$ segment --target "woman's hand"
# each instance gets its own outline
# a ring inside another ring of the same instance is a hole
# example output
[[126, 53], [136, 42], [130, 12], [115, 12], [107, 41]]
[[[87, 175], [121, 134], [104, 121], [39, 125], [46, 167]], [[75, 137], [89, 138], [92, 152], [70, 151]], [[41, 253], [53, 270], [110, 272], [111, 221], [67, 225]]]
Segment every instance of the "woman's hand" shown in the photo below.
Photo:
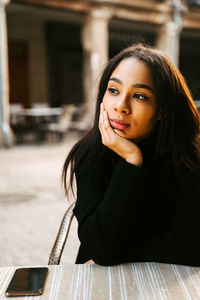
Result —
[[120, 156], [128, 162], [134, 165], [141, 167], [142, 165], [143, 160], [141, 151], [137, 145], [131, 141], [120, 136], [116, 133], [115, 129], [112, 128], [109, 121], [107, 113], [104, 109], [103, 107], [103, 103], [101, 103], [100, 117], [99, 120], [99, 128], [102, 138], [102, 143]]
[[94, 261], [91, 259], [84, 264], [94, 264]]

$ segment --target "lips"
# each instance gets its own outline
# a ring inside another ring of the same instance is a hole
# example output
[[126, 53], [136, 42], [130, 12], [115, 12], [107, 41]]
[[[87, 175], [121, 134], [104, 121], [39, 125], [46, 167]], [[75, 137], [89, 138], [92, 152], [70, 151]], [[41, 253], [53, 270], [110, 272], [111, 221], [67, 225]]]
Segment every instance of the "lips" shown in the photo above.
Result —
[[129, 127], [130, 125], [130, 124], [122, 120], [114, 119], [110, 119], [110, 123], [112, 127], [116, 129], [123, 130]]

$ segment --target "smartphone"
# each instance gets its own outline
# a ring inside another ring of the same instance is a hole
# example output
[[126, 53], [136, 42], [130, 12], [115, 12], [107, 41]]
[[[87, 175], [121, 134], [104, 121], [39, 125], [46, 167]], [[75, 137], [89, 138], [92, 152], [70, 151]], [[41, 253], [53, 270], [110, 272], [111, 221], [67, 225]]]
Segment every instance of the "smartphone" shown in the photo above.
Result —
[[33, 267], [29, 268], [17, 268], [6, 291], [6, 296], [29, 296], [40, 295], [43, 293], [46, 280], [48, 271], [48, 267]]

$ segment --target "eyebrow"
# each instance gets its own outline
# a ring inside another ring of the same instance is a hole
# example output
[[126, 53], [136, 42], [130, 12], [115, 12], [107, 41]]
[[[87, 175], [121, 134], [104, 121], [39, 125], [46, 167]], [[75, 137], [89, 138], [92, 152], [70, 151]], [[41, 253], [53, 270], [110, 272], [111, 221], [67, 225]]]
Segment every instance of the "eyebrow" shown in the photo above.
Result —
[[[146, 84], [142, 83], [137, 83], [132, 86], [135, 88], [142, 88], [147, 89], [153, 92], [153, 88], [150, 86]], [[122, 84], [122, 81], [119, 79], [115, 77], [111, 77], [109, 81], [114, 81], [120, 84]]]

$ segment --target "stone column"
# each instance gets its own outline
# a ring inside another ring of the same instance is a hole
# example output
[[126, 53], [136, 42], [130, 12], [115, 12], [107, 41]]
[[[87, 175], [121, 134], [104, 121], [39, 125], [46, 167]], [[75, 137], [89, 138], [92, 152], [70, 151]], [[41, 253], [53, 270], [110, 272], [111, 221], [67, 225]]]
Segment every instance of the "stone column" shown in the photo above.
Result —
[[179, 33], [174, 22], [170, 21], [163, 25], [162, 24], [162, 28], [161, 28], [157, 38], [157, 42], [156, 44], [157, 48], [163, 50], [171, 59], [176, 66], [178, 66], [179, 56]]
[[158, 34], [156, 46], [160, 49], [164, 51], [171, 59], [174, 64], [178, 67], [179, 65], [180, 39], [180, 35], [182, 28], [182, 18], [181, 14], [184, 10], [184, 8], [181, 4], [180, 0], [173, 0], [173, 17], [167, 21], [162, 26]]
[[99, 81], [101, 73], [105, 66], [108, 60], [109, 34], [108, 26], [111, 15], [110, 11], [105, 9], [99, 9], [97, 10], [93, 10], [89, 12], [84, 21], [82, 28], [82, 43], [84, 56], [83, 69], [83, 84], [84, 98], [84, 102], [86, 109], [84, 117], [84, 122], [82, 122], [87, 128], [87, 122], [90, 125], [93, 120], [94, 113], [96, 101], [97, 91]]
[[9, 124], [9, 90], [8, 69], [8, 53], [7, 32], [6, 17], [6, 13], [5, 9], [10, 0], [0, 0], [0, 145], [7, 147], [11, 146], [13, 140], [11, 130]]

